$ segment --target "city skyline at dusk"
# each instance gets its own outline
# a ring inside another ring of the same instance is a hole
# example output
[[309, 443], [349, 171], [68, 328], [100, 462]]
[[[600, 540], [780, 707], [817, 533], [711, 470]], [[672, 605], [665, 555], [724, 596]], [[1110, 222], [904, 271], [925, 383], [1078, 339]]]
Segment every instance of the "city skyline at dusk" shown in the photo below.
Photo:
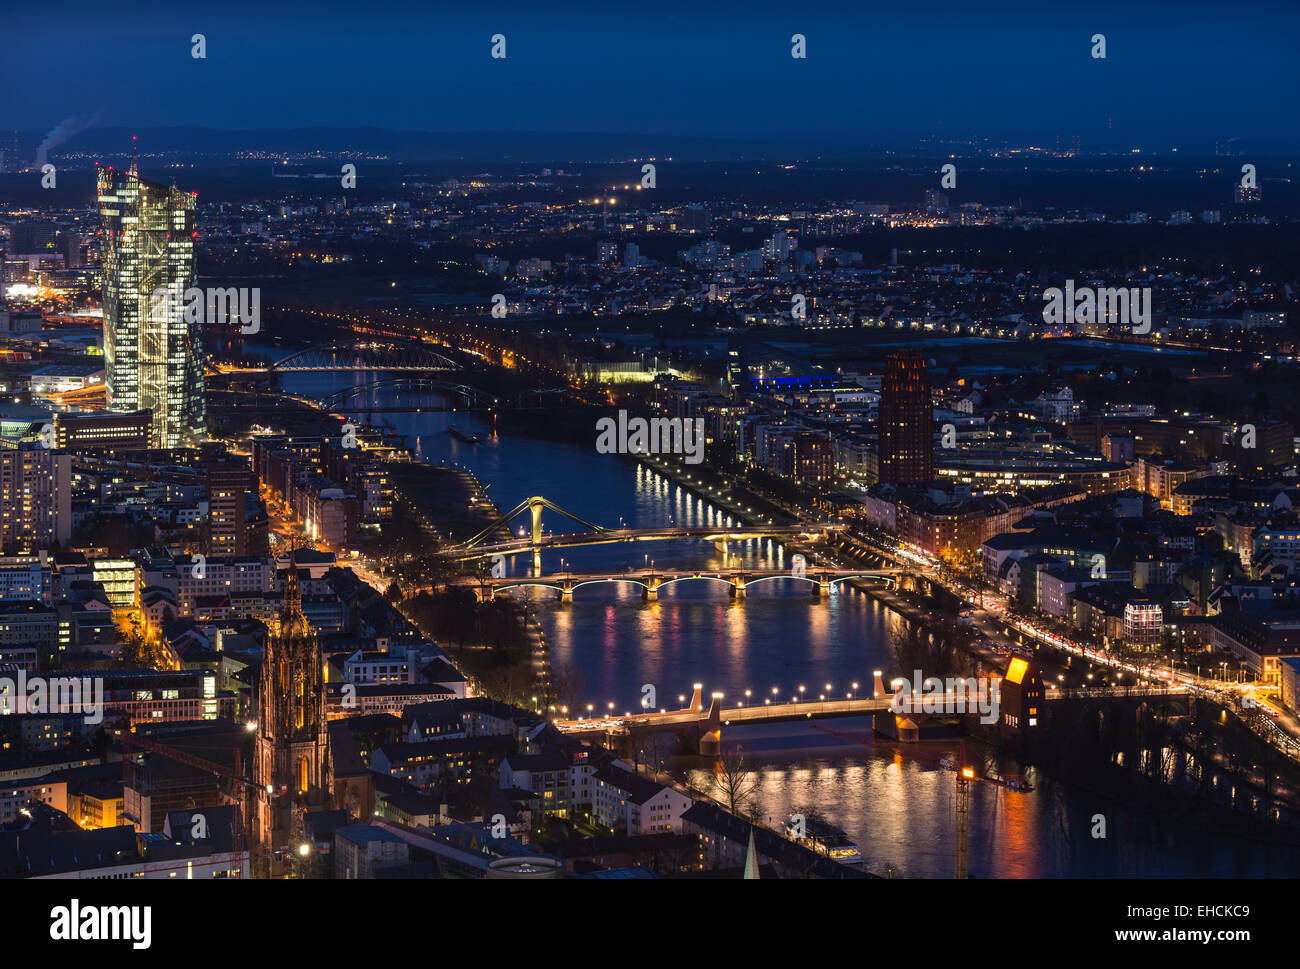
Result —
[[[1300, 212], [1291, 50], [1300, 14], [1293, 5], [989, 4], [538, 4], [257, 7], [241, 0], [194, 12], [155, 3], [7, 12], [8, 95], [0, 108], [0, 878], [14, 904], [0, 937], [14, 952], [83, 943], [185, 959], [243, 954], [251, 915], [271, 956], [380, 956], [449, 928], [477, 955], [554, 936], [580, 959], [623, 951], [637, 914], [585, 911], [578, 881], [639, 882], [656, 907], [648, 953], [736, 953], [844, 933], [925, 958], [1172, 942], [1238, 958], [1285, 933], [1286, 885], [1300, 873]], [[732, 880], [782, 882], [799, 907], [750, 927], [723, 910]], [[465, 890], [462, 881], [557, 882], [523, 908]]]

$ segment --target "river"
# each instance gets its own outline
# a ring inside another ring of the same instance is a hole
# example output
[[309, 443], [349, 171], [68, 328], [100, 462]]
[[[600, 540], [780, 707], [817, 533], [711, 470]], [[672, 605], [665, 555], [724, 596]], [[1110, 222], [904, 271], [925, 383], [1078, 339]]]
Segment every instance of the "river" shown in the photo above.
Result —
[[[584, 702], [600, 712], [637, 709], [647, 684], [654, 687], [658, 707], [673, 707], [697, 682], [737, 703], [802, 696], [843, 695], [889, 664], [891, 634], [901, 626], [899, 617], [862, 593], [842, 588], [822, 603], [811, 598], [803, 582], [762, 583], [738, 604], [721, 583], [692, 582], [665, 589], [657, 603], [645, 603], [637, 586], [616, 583], [579, 589], [571, 605], [559, 606], [554, 592], [531, 590], [537, 617], [551, 645], [553, 664], [574, 665], [581, 673]], [[970, 801], [970, 872], [973, 877], [1290, 877], [1300, 863], [1298, 850], [1193, 831], [1129, 811], [1037, 772], [1028, 773], [1036, 790], [1020, 794], [984, 782], [973, 785]], [[813, 805], [859, 844], [868, 869], [881, 874], [889, 864], [905, 877], [952, 877], [954, 851], [953, 774], [919, 762], [891, 744], [872, 739], [863, 724], [851, 725], [848, 739], [827, 734], [809, 725], [754, 726], [723, 731], [728, 741], [742, 743], [763, 781], [754, 798], [761, 814], [777, 825], [795, 807]], [[470, 412], [389, 413], [375, 415], [406, 435], [424, 461], [457, 465], [474, 472], [503, 512], [529, 496], [541, 496], [597, 525], [620, 527], [729, 522], [727, 514], [642, 467], [595, 450], [590, 448], [492, 434], [485, 421]], [[567, 548], [542, 554], [543, 571], [618, 572], [634, 566], [716, 568], [720, 551], [705, 541]], [[773, 542], [755, 540], [730, 548], [733, 563], [785, 568], [784, 550]], [[309, 375], [285, 377], [287, 391], [318, 396], [365, 379], [364, 375]], [[669, 766], [696, 786], [707, 789], [712, 782], [708, 763], [684, 757]], [[543, 513], [543, 527], [558, 532], [580, 528], [549, 510]], [[508, 564], [514, 574], [528, 574], [530, 556], [518, 556]], [[447, 433], [452, 425], [483, 440], [470, 445]], [[1106, 818], [1106, 837], [1093, 838], [1098, 814]], [[371, 399], [374, 406], [393, 406], [400, 401], [385, 395]], [[400, 404], [438, 404], [432, 397], [412, 400], [406, 393]]]

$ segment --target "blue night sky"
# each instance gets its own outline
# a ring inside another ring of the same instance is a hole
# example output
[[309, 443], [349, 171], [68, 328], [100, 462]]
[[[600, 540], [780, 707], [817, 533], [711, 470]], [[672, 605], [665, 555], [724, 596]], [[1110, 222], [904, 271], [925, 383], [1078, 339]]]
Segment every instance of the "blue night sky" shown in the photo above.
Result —
[[[795, 3], [659, 0], [617, 6], [591, 2], [341, 3], [323, 0], [300, 13], [284, 13], [276, 2], [208, 4], [184, 13], [183, 4], [73, 2], [6, 10], [6, 78], [0, 126], [47, 130], [66, 117], [96, 118], [101, 126], [193, 125], [235, 129], [365, 125], [437, 131], [588, 131], [833, 140], [863, 145], [930, 134], [1046, 142], [1057, 136], [1109, 137], [1147, 146], [1242, 138], [1263, 147], [1290, 148], [1298, 141], [1294, 55], [1300, 7], [1283, 3], [948, 3]], [[206, 34], [208, 59], [190, 58], [190, 36]], [[790, 58], [790, 36], [807, 35], [807, 60]], [[507, 36], [507, 59], [489, 58], [490, 36]], [[1092, 60], [1090, 37], [1106, 34], [1107, 60]]]

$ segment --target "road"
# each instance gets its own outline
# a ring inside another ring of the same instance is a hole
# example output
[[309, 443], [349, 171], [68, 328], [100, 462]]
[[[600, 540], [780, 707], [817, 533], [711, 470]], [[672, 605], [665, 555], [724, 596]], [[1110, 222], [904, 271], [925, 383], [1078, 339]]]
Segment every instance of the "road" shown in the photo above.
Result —
[[1108, 668], [1119, 674], [1131, 674], [1136, 682], [1157, 681], [1179, 686], [1244, 713], [1255, 708], [1264, 715], [1266, 736], [1292, 758], [1300, 760], [1300, 720], [1275, 701], [1257, 692], [1256, 684], [1227, 682], [1204, 677], [1175, 668], [1156, 658], [1138, 663], [1126, 660], [1107, 652], [1091, 649], [1063, 635], [1045, 629], [1024, 617], [1009, 615], [1009, 600], [999, 593], [971, 589], [942, 574], [933, 561], [912, 549], [903, 547], [882, 534], [877, 541], [868, 540], [861, 532], [854, 532], [848, 541], [870, 554], [897, 561], [911, 562], [933, 582], [940, 584], [969, 603], [972, 622], [987, 639], [1004, 639], [1008, 631]]

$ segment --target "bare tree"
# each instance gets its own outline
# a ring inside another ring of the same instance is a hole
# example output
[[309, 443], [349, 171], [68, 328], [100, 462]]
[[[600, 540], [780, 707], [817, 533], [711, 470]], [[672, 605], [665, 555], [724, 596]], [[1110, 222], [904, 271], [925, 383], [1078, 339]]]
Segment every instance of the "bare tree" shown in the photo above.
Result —
[[573, 664], [554, 664], [551, 669], [551, 691], [556, 703], [562, 707], [566, 707], [571, 713], [577, 710], [584, 684], [584, 678], [580, 669]]
[[648, 734], [643, 738], [639, 752], [644, 763], [650, 768], [657, 773], [661, 770], [666, 759], [674, 753], [678, 745], [678, 738], [672, 733], [661, 732]]
[[531, 673], [518, 665], [497, 666], [482, 675], [479, 684], [480, 691], [497, 701], [529, 709], [535, 705], [531, 701], [533, 694], [533, 687]]
[[715, 766], [715, 783], [731, 814], [737, 814], [761, 787], [763, 775], [750, 770], [749, 763], [742, 746], [738, 745], [730, 751], [723, 749]]

